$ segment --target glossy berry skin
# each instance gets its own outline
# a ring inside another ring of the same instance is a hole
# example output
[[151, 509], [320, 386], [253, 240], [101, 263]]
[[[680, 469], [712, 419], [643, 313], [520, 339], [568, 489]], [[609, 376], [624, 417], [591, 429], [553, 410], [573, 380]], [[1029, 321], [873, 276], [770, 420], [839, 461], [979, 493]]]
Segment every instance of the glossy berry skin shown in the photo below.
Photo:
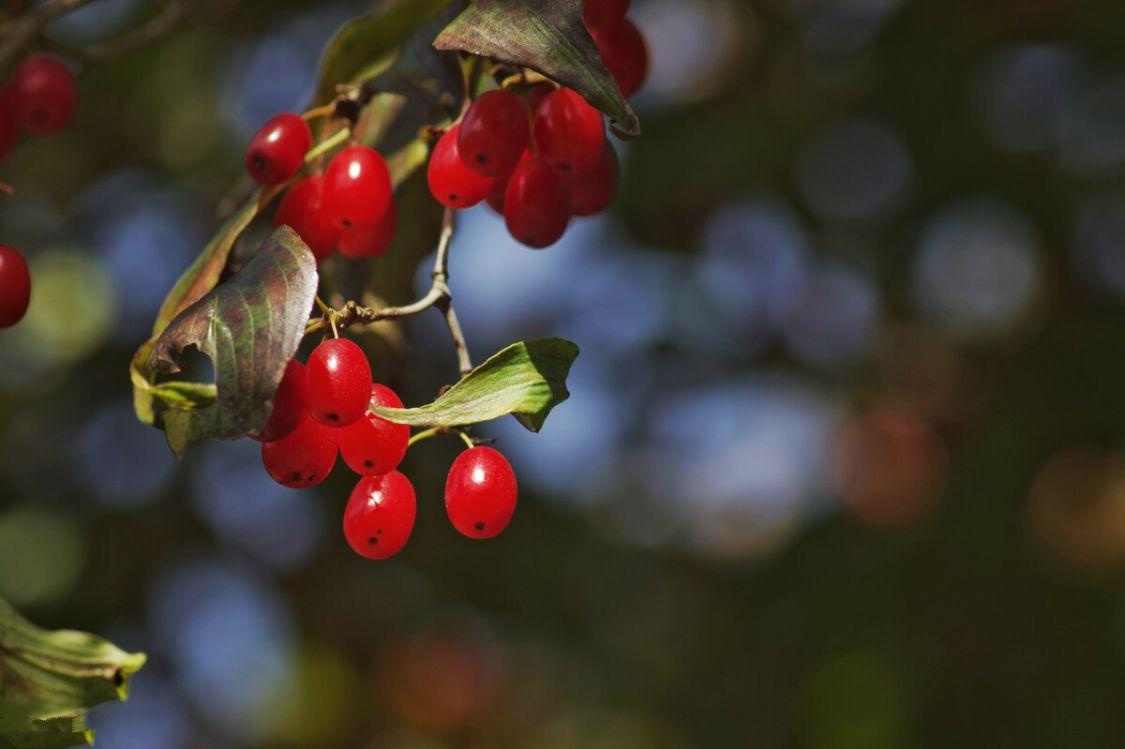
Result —
[[301, 169], [305, 157], [311, 146], [312, 134], [307, 122], [294, 113], [282, 113], [271, 118], [251, 140], [245, 154], [245, 164], [248, 172], [253, 179], [262, 185], [277, 185], [290, 179]]
[[339, 240], [340, 232], [336, 225], [328, 216], [323, 207], [323, 193], [324, 179], [322, 175], [313, 175], [299, 181], [291, 187], [282, 200], [274, 219], [274, 226], [288, 225], [297, 233], [308, 246], [319, 262], [329, 256]]
[[567, 192], [562, 177], [536, 156], [521, 162], [511, 176], [504, 197], [504, 216], [507, 227], [512, 236], [525, 245], [534, 248], [544, 248], [554, 243], [563, 235], [570, 220]]
[[[338, 431], [338, 441], [343, 459], [352, 470], [361, 475], [380, 475], [396, 469], [406, 454], [410, 433], [409, 426], [392, 423], [381, 418], [372, 413], [368, 412], [355, 423]], [[372, 382], [370, 404], [394, 408], [403, 408], [403, 403], [390, 387]]]
[[354, 145], [343, 149], [333, 157], [325, 173], [324, 206], [330, 218], [342, 229], [365, 227], [375, 224], [385, 213], [392, 199], [393, 186], [389, 172], [383, 157], [375, 150], [366, 146]]
[[278, 440], [263, 443], [261, 449], [263, 463], [267, 472], [277, 483], [290, 488], [305, 488], [319, 484], [330, 474], [335, 464], [338, 450], [335, 430], [325, 426], [306, 416], [292, 433]]
[[504, 201], [507, 188], [510, 178], [510, 174], [495, 180], [486, 198], [488, 204], [494, 211], [502, 216], [504, 212]]
[[492, 186], [493, 180], [470, 170], [460, 156], [458, 146], [460, 126], [454, 125], [442, 135], [432, 152], [427, 171], [428, 184], [433, 197], [441, 204], [450, 208], [463, 209], [471, 207], [484, 200]]
[[284, 438], [293, 432], [307, 416], [306, 407], [306, 385], [307, 381], [305, 367], [297, 359], [292, 359], [288, 363], [273, 400], [273, 407], [270, 417], [260, 432], [252, 437], [263, 442], [271, 442]]
[[527, 109], [518, 96], [510, 91], [501, 89], [486, 92], [477, 97], [469, 108], [458, 128], [458, 154], [469, 169], [483, 176], [494, 179], [510, 172], [515, 166], [528, 144], [530, 133], [530, 120]]
[[575, 216], [591, 216], [602, 212], [611, 204], [616, 190], [618, 171], [618, 161], [612, 145], [607, 141], [604, 147], [602, 156], [597, 165], [591, 170], [567, 179], [570, 212]]
[[393, 199], [384, 215], [374, 224], [368, 227], [353, 228], [340, 232], [338, 248], [343, 257], [355, 260], [378, 257], [387, 251], [393, 243], [397, 226], [397, 207]]
[[477, 446], [462, 452], [453, 463], [447, 477], [445, 492], [446, 509], [450, 520], [458, 531], [469, 538], [484, 539], [496, 536], [507, 527], [515, 511], [518, 492], [516, 477], [510, 464], [500, 452], [488, 446]]
[[409, 480], [397, 470], [378, 476], [367, 476], [360, 479], [350, 495], [343, 517], [343, 530], [347, 542], [356, 553], [368, 559], [380, 560], [392, 557], [404, 547], [413, 529], [417, 509], [415, 491]]
[[536, 113], [533, 128], [534, 143], [538, 155], [555, 170], [568, 175], [580, 173], [593, 168], [601, 157], [605, 141], [605, 129], [601, 113], [593, 107], [579, 94], [569, 88], [560, 88], [544, 98]]
[[77, 101], [77, 93], [73, 74], [67, 67], [54, 58], [44, 55], [31, 55], [13, 73], [10, 83], [8, 103], [11, 107], [15, 129], [37, 135], [54, 134], [66, 127], [73, 117]]
[[348, 426], [362, 417], [366, 412], [371, 392], [372, 374], [366, 355], [358, 345], [349, 339], [336, 338], [323, 341], [310, 355], [306, 366], [307, 380], [307, 405], [310, 416], [322, 424], [337, 428]]
[[30, 301], [31, 283], [30, 271], [25, 259], [19, 251], [7, 245], [0, 245], [0, 328], [7, 328], [16, 324], [24, 317]]
[[647, 45], [641, 32], [632, 21], [626, 19], [617, 27], [608, 31], [594, 34], [594, 38], [600, 50], [603, 64], [610, 72], [625, 97], [631, 96], [642, 87], [647, 77], [649, 61]]
[[630, 5], [630, 0], [586, 0], [583, 12], [583, 18], [588, 28], [592, 31], [615, 28], [624, 20]]

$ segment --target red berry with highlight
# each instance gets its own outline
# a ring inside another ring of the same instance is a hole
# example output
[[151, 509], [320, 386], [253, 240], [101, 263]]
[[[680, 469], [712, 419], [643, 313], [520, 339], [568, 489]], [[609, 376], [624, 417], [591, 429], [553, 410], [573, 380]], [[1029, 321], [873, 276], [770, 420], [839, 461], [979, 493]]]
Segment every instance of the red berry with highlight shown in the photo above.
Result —
[[372, 373], [366, 356], [358, 345], [349, 339], [335, 338], [324, 341], [314, 349], [307, 362], [307, 407], [312, 418], [324, 425], [340, 428], [353, 424], [366, 413], [371, 393]]
[[310, 249], [318, 261], [325, 259], [335, 247], [341, 232], [331, 220], [324, 209], [323, 194], [324, 178], [320, 175], [313, 175], [299, 181], [291, 187], [282, 200], [274, 219], [274, 226], [288, 225], [298, 234]]
[[511, 172], [529, 143], [530, 121], [528, 110], [518, 96], [510, 91], [501, 89], [483, 93], [474, 100], [459, 126], [458, 135], [458, 152], [468, 169], [486, 177], [495, 178]]
[[292, 433], [278, 440], [263, 443], [261, 449], [263, 463], [269, 475], [278, 483], [291, 488], [305, 488], [320, 484], [331, 472], [336, 462], [337, 448], [335, 431], [306, 416]]
[[630, 4], [630, 0], [586, 0], [584, 5], [583, 16], [585, 22], [590, 31], [615, 28], [624, 21]]
[[533, 248], [544, 248], [554, 243], [563, 235], [570, 220], [567, 192], [562, 178], [539, 158], [531, 157], [521, 162], [511, 176], [504, 197], [504, 215], [506, 224], [511, 235], [523, 244]]
[[576, 92], [567, 88], [561, 88], [548, 95], [539, 106], [535, 116], [533, 134], [536, 150], [539, 156], [554, 169], [565, 174], [577, 174], [593, 168], [601, 156], [605, 141], [605, 128], [601, 113]]
[[591, 216], [602, 212], [611, 204], [616, 190], [618, 170], [618, 163], [616, 154], [611, 144], [607, 142], [604, 147], [603, 154], [597, 165], [590, 171], [580, 174], [566, 180], [568, 189], [570, 212], [576, 216]]
[[306, 407], [306, 378], [305, 367], [295, 358], [288, 362], [273, 400], [273, 408], [266, 424], [254, 438], [264, 442], [276, 441], [291, 434], [307, 416]]
[[355, 260], [378, 257], [387, 251], [393, 243], [397, 226], [397, 207], [393, 198], [385, 214], [374, 224], [368, 227], [353, 228], [341, 231], [338, 248], [343, 257]]
[[307, 122], [298, 115], [291, 113], [282, 113], [270, 119], [250, 141], [245, 154], [245, 164], [249, 174], [256, 181], [264, 185], [275, 185], [287, 181], [299, 171], [311, 146], [312, 134]]
[[518, 492], [516, 477], [510, 464], [500, 452], [488, 446], [477, 446], [462, 452], [453, 463], [448, 474], [445, 489], [445, 502], [449, 519], [458, 531], [469, 538], [482, 539], [495, 537], [507, 527], [515, 511]]
[[43, 55], [31, 55], [13, 73], [10, 84], [8, 102], [11, 107], [14, 124], [18, 130], [38, 135], [52, 134], [61, 130], [71, 121], [76, 107], [77, 97], [74, 76], [68, 68], [56, 59]]
[[[410, 433], [410, 426], [393, 423], [368, 412], [355, 423], [338, 431], [338, 438], [341, 454], [345, 462], [352, 470], [361, 475], [380, 475], [396, 469], [406, 454]], [[390, 387], [372, 382], [370, 404], [393, 408], [403, 408], [403, 403]]]
[[343, 516], [343, 530], [347, 542], [356, 553], [368, 559], [380, 560], [392, 557], [404, 547], [412, 532], [416, 515], [416, 498], [413, 486], [404, 475], [395, 471], [378, 476], [368, 476], [359, 480], [350, 496]]
[[647, 45], [641, 32], [632, 21], [626, 19], [618, 27], [604, 32], [594, 34], [594, 38], [600, 50], [603, 64], [610, 72], [624, 96], [628, 97], [635, 93], [643, 86], [648, 74], [649, 59]]
[[441, 136], [431, 155], [427, 171], [427, 177], [430, 190], [435, 199], [441, 204], [451, 208], [464, 209], [476, 205], [486, 197], [494, 181], [477, 173], [468, 168], [459, 153], [458, 144], [460, 126], [454, 125]]
[[391, 178], [383, 157], [375, 150], [366, 146], [356, 145], [345, 148], [334, 156], [325, 173], [324, 201], [325, 209], [332, 220], [342, 229], [365, 227], [375, 224], [385, 213], [391, 201], [393, 189]]
[[7, 245], [0, 245], [0, 328], [7, 328], [16, 324], [24, 317], [30, 301], [31, 281], [29, 268], [22, 254], [14, 248]]

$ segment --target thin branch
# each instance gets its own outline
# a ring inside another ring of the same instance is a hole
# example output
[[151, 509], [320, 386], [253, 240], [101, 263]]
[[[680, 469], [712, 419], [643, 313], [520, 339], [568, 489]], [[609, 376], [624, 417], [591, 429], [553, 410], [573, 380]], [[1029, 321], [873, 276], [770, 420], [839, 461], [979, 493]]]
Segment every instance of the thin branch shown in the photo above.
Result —
[[40, 42], [45, 48], [86, 64], [98, 63], [118, 56], [148, 43], [164, 35], [180, 21], [183, 15], [184, 9], [182, 0], [173, 0], [166, 4], [158, 14], [142, 25], [113, 39], [101, 43], [85, 46], [75, 46], [64, 44], [40, 35]]
[[416, 315], [432, 307], [441, 312], [448, 328], [457, 354], [460, 376], [465, 377], [473, 368], [467, 344], [452, 303], [452, 297], [449, 286], [448, 259], [454, 225], [454, 211], [446, 207], [431, 276], [431, 286], [425, 295], [408, 305], [380, 308], [361, 307], [354, 300], [348, 301], [341, 309], [328, 311], [324, 317], [310, 320], [306, 328], [306, 334], [322, 330], [327, 326], [333, 325], [338, 329], [357, 324], [367, 324], [388, 320], [400, 319]]
[[32, 12], [17, 17], [0, 26], [0, 70], [6, 68], [40, 33], [50, 22], [63, 15], [94, 1], [92, 0], [52, 0], [41, 5]]

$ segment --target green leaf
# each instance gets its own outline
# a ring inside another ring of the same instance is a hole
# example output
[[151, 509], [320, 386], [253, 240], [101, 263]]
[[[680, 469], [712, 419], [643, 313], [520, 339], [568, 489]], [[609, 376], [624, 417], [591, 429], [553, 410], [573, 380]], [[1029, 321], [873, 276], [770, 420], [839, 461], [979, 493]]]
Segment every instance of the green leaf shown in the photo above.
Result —
[[93, 736], [84, 723], [87, 709], [103, 702], [127, 699], [129, 678], [145, 663], [146, 655], [126, 653], [108, 641], [90, 634], [67, 630], [45, 631], [28, 622], [0, 598], [0, 747], [61, 747], [91, 744]]
[[477, 0], [441, 32], [433, 44], [439, 49], [463, 51], [532, 69], [576, 91], [612, 119], [625, 136], [634, 137], [640, 134], [639, 120], [601, 60], [600, 54], [582, 19], [582, 0]]
[[372, 411], [381, 417], [397, 423], [428, 427], [449, 427], [462, 426], [489, 421], [512, 413], [529, 431], [539, 431], [552, 408], [569, 397], [565, 382], [571, 366], [580, 351], [574, 343], [558, 338], [548, 338], [512, 344], [486, 361], [432, 403], [418, 408], [400, 409], [373, 407]]
[[185, 407], [173, 407], [162, 412], [163, 424], [170, 447], [179, 456], [188, 445], [208, 437], [235, 438], [261, 430], [273, 409], [273, 398], [288, 362], [296, 352], [302, 338], [316, 292], [318, 281], [315, 258], [299, 237], [288, 227], [279, 227], [239, 271], [175, 318], [152, 345], [146, 366], [156, 375], [178, 373], [181, 353], [192, 345], [211, 358], [216, 374], [216, 397], [208, 404], [206, 387], [184, 387], [183, 383], [153, 385], [153, 390], [164, 395], [166, 405], [173, 405], [173, 399], [183, 399]]
[[340, 28], [325, 49], [320, 63], [316, 101], [324, 104], [332, 99], [339, 84], [355, 82], [370, 74], [373, 65], [382, 60], [388, 61], [416, 30], [448, 5], [452, 0], [383, 0], [369, 13], [350, 21]]

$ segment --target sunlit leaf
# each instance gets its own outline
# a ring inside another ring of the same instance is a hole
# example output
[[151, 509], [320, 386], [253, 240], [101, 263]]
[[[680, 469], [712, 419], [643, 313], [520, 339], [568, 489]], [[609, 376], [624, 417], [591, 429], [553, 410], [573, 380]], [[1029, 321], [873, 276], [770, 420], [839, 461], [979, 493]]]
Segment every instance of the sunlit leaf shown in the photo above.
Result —
[[476, 0], [442, 31], [433, 44], [439, 49], [459, 50], [532, 69], [578, 92], [615, 122], [620, 132], [629, 137], [640, 135], [640, 122], [602, 62], [600, 54], [582, 19], [583, 0]]
[[539, 431], [551, 410], [569, 396], [566, 386], [566, 379], [572, 364], [579, 352], [574, 343], [558, 338], [548, 338], [512, 344], [477, 367], [472, 372], [432, 403], [417, 408], [399, 409], [376, 407], [372, 409], [378, 415], [391, 421], [415, 426], [446, 427], [463, 426], [493, 420], [512, 413], [529, 431]]
[[144, 665], [145, 654], [124, 652], [111, 643], [94, 635], [70, 630], [45, 631], [28, 622], [6, 602], [0, 599], [0, 747], [63, 747], [92, 744], [93, 736], [85, 723], [87, 709], [104, 702], [126, 699], [130, 676]]

